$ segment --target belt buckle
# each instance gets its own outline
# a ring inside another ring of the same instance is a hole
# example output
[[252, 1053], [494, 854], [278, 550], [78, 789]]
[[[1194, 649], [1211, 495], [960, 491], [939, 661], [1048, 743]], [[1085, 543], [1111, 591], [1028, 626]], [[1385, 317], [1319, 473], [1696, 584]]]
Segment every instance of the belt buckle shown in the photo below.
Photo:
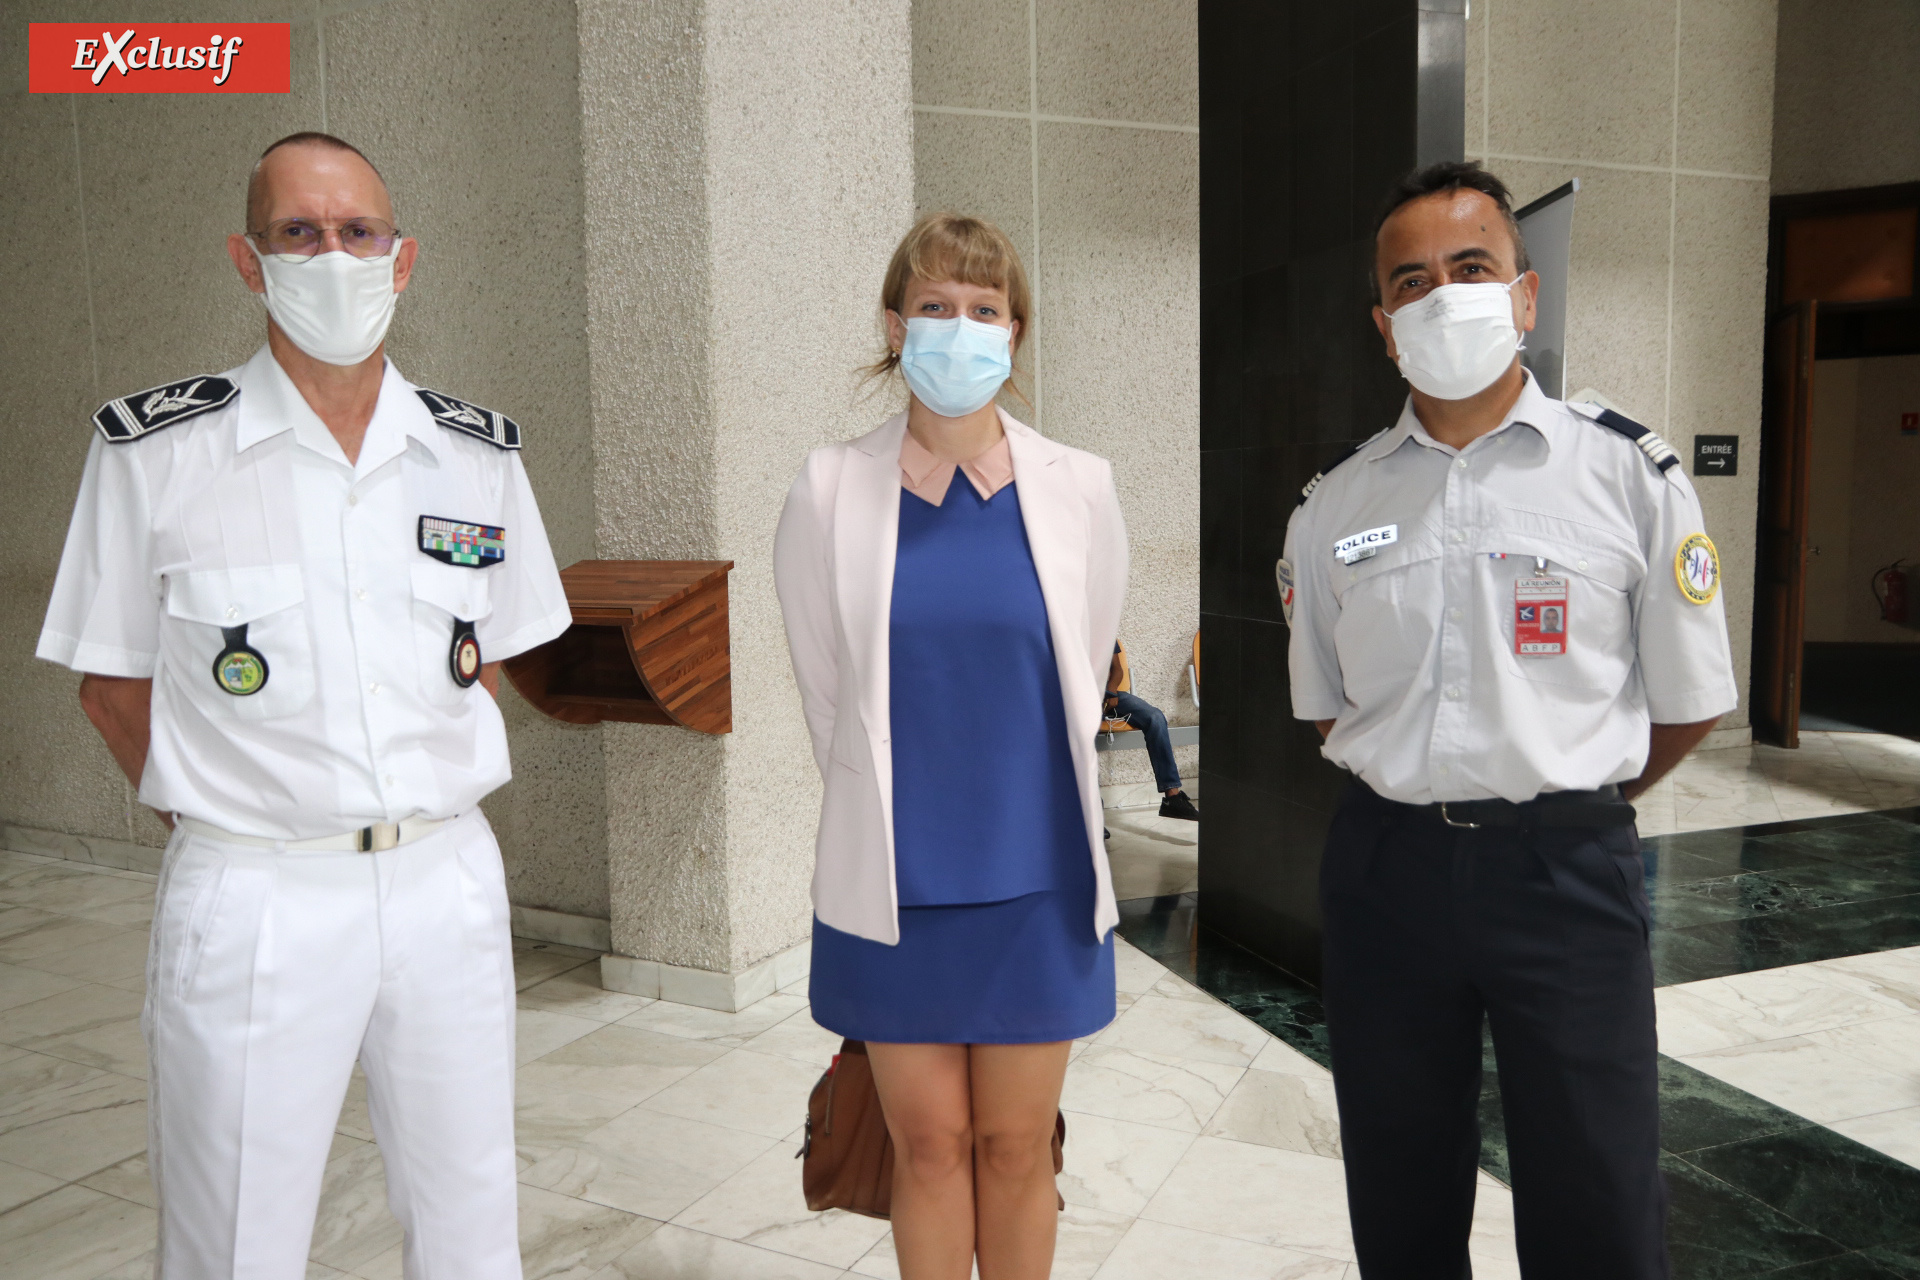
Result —
[[1440, 802], [1439, 807], [1443, 821], [1446, 825], [1458, 829], [1481, 829], [1482, 825], [1468, 821], [1455, 821], [1451, 816], [1448, 810], [1448, 802]]
[[381, 822], [361, 829], [356, 833], [358, 850], [362, 852], [377, 852], [386, 851], [398, 847], [400, 840], [400, 827], [399, 823]]

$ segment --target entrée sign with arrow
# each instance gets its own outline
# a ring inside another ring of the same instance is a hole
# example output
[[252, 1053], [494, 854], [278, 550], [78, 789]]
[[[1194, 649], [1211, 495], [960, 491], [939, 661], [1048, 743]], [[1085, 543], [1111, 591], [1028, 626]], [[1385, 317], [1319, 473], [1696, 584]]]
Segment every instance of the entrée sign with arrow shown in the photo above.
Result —
[[1696, 476], [1732, 476], [1737, 474], [1739, 436], [1733, 435], [1700, 435], [1695, 437], [1695, 446], [1692, 473]]

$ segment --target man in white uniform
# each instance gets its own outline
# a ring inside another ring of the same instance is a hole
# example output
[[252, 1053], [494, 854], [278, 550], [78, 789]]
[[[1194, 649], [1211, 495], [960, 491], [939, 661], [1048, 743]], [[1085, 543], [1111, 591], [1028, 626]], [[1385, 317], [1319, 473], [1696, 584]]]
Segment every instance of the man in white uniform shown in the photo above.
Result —
[[247, 232], [228, 241], [240, 277], [267, 303], [268, 341], [245, 365], [117, 399], [102, 407], [37, 655], [83, 672], [80, 701], [142, 798], [174, 825], [160, 884], [143, 1019], [151, 1056], [151, 1167], [160, 1201], [161, 1280], [299, 1280], [304, 1274], [326, 1157], [355, 1060], [362, 1064], [409, 1277], [519, 1280], [513, 1134], [514, 987], [502, 862], [479, 800], [511, 777], [502, 718], [494, 702], [499, 661], [559, 635], [571, 617], [518, 451], [519, 428], [504, 416], [410, 384], [383, 357], [385, 331], [418, 249], [395, 230], [386, 186], [358, 150], [328, 135], [297, 134], [268, 148], [249, 185]]
[[1439, 164], [1413, 175], [1392, 194], [1376, 235], [1376, 323], [1412, 390], [1398, 421], [1310, 483], [1291, 522], [1279, 578], [1291, 625], [1290, 669], [1295, 716], [1319, 722], [1326, 756], [1355, 775], [1329, 833], [1321, 877], [1325, 948], [1324, 991], [1357, 1256], [1365, 1280], [1429, 1280], [1466, 1275], [1477, 1160], [1482, 1021], [1489, 1022], [1499, 1066], [1522, 1272], [1531, 1280], [1665, 1280], [1665, 1196], [1658, 1168], [1657, 1068], [1648, 912], [1630, 801], [1668, 770], [1737, 702], [1713, 550], [1692, 488], [1657, 435], [1609, 410], [1547, 399], [1516, 355], [1537, 287], [1502, 184], [1473, 164]]

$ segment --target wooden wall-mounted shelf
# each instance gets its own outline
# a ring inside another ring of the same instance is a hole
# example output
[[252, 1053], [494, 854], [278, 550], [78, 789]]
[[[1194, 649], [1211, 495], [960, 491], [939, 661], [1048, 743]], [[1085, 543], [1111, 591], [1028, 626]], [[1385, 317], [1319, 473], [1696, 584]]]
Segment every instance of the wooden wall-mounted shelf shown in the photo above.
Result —
[[712, 735], [731, 731], [730, 671], [727, 584], [731, 561], [589, 561], [576, 563], [560, 573], [573, 614], [573, 625], [556, 640], [504, 661], [505, 671], [521, 695], [545, 714], [569, 723], [590, 724], [606, 721], [679, 725]]

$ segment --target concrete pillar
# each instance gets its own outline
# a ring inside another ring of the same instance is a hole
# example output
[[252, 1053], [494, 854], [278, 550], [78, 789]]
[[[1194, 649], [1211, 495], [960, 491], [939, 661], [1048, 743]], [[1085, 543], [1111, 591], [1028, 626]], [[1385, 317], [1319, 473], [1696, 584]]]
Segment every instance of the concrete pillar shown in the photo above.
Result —
[[807, 449], [876, 426], [890, 408], [886, 396], [862, 397], [857, 371], [880, 351], [877, 304], [885, 263], [914, 210], [909, 0], [582, 0], [579, 14], [587, 301], [597, 555], [603, 558], [730, 558], [734, 732], [715, 738], [672, 727], [607, 725], [603, 740], [608, 802], [607, 861], [613, 952], [602, 967], [608, 987], [734, 1009], [803, 974], [818, 781], [793, 687], [771, 572], [771, 541], [785, 491]]

